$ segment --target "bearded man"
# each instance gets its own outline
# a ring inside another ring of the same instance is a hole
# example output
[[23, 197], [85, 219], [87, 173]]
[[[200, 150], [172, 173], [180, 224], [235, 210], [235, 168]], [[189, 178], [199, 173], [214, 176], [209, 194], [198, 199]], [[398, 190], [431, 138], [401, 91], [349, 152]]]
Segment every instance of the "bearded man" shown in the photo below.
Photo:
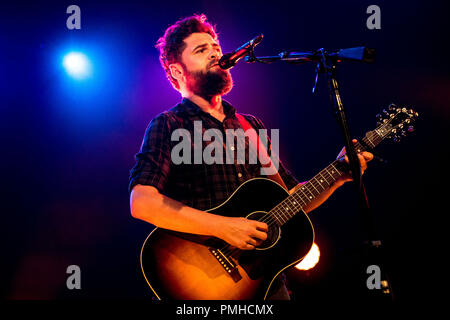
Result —
[[[191, 234], [209, 236], [221, 239], [233, 247], [242, 250], [253, 250], [267, 238], [268, 225], [264, 222], [238, 217], [232, 217], [210, 213], [206, 211], [217, 206], [226, 200], [241, 184], [250, 179], [261, 177], [261, 162], [251, 163], [239, 161], [218, 163], [192, 162], [174, 164], [171, 153], [175, 143], [171, 138], [174, 130], [183, 129], [192, 137], [203, 132], [194, 132], [199, 128], [193, 124], [198, 121], [202, 123], [201, 130], [216, 129], [224, 134], [227, 129], [243, 129], [243, 120], [256, 130], [265, 128], [258, 118], [248, 114], [239, 115], [231, 104], [221, 98], [233, 88], [233, 82], [229, 70], [223, 70], [217, 65], [223, 54], [215, 29], [206, 19], [205, 15], [195, 15], [178, 21], [168, 28], [157, 44], [160, 51], [160, 61], [168, 79], [176, 90], [181, 94], [182, 101], [172, 108], [158, 115], [152, 120], [147, 128], [140, 150], [136, 155], [136, 165], [131, 169], [129, 187], [131, 212], [133, 217], [143, 220], [161, 228]], [[286, 287], [285, 277], [283, 272], [273, 281], [267, 299], [290, 299], [289, 293]], [[319, 206], [339, 187], [351, 179], [348, 174], [339, 179], [312, 202], [302, 209], [308, 212]], [[281, 178], [283, 186], [292, 194], [301, 184], [283, 165], [280, 160], [277, 175]], [[372, 160], [373, 155], [364, 151], [359, 157], [362, 171], [366, 170], [366, 161]], [[202, 148], [208, 146], [208, 141], [202, 141]], [[266, 151], [271, 154], [270, 143]], [[250, 144], [245, 142], [247, 152]]]

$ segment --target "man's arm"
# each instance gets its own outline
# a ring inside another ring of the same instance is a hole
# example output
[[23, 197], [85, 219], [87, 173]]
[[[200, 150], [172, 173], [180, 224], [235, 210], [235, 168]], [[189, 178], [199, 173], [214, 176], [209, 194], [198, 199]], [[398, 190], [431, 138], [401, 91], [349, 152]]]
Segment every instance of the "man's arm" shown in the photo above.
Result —
[[171, 150], [170, 143], [171, 137], [173, 116], [168, 112], [163, 112], [153, 119], [147, 128], [140, 151], [136, 156], [137, 163], [131, 171], [129, 188], [130, 192], [130, 207], [132, 216], [150, 223], [158, 227], [181, 232], [203, 235], [212, 236], [222, 239], [231, 245], [241, 249], [252, 249], [263, 240], [267, 238], [268, 227], [266, 223], [242, 218], [220, 216], [189, 207], [162, 194], [168, 179], [171, 163]]
[[[331, 187], [324, 191], [313, 200], [304, 207], [303, 210], [306, 214], [312, 211], [318, 207], [328, 199], [340, 186], [335, 183]], [[289, 190], [289, 194], [293, 194], [298, 188], [306, 182], [302, 182], [297, 185], [291, 189]]]
[[[337, 180], [336, 180], [334, 184], [330, 186], [330, 188], [324, 191], [312, 201], [303, 208], [304, 212], [308, 213], [320, 206], [324, 202], [340, 187], [345, 183], [352, 180], [350, 173], [347, 173], [341, 177]], [[367, 163], [373, 159], [373, 154], [369, 152], [362, 152], [358, 154], [359, 162], [360, 160], [361, 172], [362, 175], [367, 168]], [[306, 182], [302, 182], [289, 190], [289, 194], [294, 193], [299, 187]], [[345, 155], [345, 148], [343, 148], [339, 154], [337, 159], [339, 159]], [[344, 161], [348, 162], [347, 156], [345, 156]], [[353, 139], [353, 143], [357, 143], [357, 140]]]
[[254, 247], [267, 238], [268, 227], [266, 223], [261, 222], [244, 218], [228, 217], [217, 215], [192, 208], [161, 194], [155, 187], [144, 185], [136, 185], [131, 192], [130, 201], [131, 213], [133, 217], [143, 220], [161, 228], [188, 233], [203, 235], [212, 236], [222, 239], [231, 245], [241, 249], [247, 250], [254, 249]]

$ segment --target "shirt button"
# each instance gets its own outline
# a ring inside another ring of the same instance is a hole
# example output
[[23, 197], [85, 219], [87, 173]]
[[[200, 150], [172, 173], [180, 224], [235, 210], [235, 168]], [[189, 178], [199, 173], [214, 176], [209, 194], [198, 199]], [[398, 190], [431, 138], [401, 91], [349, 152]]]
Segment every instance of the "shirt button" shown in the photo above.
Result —
[[235, 147], [233, 146], [232, 145], [230, 149], [233, 151], [235, 150]]
[[239, 179], [240, 178], [242, 177], [242, 173], [239, 172], [238, 175]]

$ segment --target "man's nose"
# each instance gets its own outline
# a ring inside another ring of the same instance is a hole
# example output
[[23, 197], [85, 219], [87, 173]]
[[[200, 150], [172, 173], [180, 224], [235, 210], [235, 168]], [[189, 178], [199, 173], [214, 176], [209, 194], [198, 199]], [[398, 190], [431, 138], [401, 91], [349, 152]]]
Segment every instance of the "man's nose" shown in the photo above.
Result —
[[214, 48], [211, 51], [210, 55], [210, 59], [212, 60], [217, 59], [221, 57], [220, 54], [219, 50]]

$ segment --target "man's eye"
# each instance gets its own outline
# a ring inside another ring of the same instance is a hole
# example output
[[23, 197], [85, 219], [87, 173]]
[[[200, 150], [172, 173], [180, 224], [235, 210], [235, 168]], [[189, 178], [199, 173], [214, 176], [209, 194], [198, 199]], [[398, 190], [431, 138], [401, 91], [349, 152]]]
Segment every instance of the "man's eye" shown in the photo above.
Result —
[[198, 50], [197, 53], [201, 53], [205, 51], [206, 49], [203, 48], [203, 49]]

